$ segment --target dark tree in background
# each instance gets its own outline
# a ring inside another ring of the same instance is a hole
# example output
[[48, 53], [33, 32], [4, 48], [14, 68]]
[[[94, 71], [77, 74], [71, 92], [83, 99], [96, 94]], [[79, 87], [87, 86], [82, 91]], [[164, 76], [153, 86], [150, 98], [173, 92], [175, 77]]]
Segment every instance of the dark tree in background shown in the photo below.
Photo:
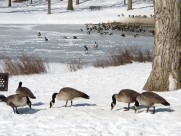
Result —
[[11, 0], [9, 0], [8, 3], [8, 7], [11, 7]]
[[128, 9], [126, 10], [132, 10], [132, 0], [128, 0]]
[[79, 5], [79, 0], [76, 0], [76, 5]]
[[48, 14], [51, 14], [51, 0], [48, 0]]
[[68, 0], [68, 5], [67, 10], [73, 10], [73, 1], [72, 0]]

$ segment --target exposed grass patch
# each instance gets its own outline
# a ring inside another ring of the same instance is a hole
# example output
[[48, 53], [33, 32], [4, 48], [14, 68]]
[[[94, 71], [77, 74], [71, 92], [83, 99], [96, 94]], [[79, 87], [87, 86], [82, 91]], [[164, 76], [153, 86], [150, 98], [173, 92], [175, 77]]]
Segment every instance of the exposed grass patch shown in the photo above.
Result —
[[111, 22], [111, 24], [125, 24], [130, 25], [128, 24], [132, 25], [134, 24], [135, 25], [139, 25], [150, 26], [154, 26], [155, 25], [155, 21], [154, 18], [149, 17], [147, 18], [126, 18], [122, 19], [119, 21]]
[[69, 59], [69, 60], [67, 64], [68, 69], [72, 72], [74, 72], [83, 68], [83, 63], [82, 63], [80, 58], [73, 58]]
[[115, 51], [110, 52], [110, 54], [108, 58], [109, 59], [102, 60], [98, 60], [94, 63], [94, 67], [100, 67], [104, 68], [110, 66], [117, 66], [121, 65], [128, 64], [135, 62], [151, 62], [153, 58], [149, 50], [141, 51], [142, 50], [136, 47], [135, 48], [131, 47], [130, 48], [126, 48], [122, 49], [123, 48], [118, 49]]
[[2, 60], [1, 59], [1, 63], [2, 69], [1, 67], [1, 72], [5, 73], [9, 73], [9, 75], [28, 75], [32, 74], [47, 73], [48, 65], [47, 61], [39, 57], [34, 55], [30, 55], [23, 53], [22, 55], [17, 57], [14, 59], [13, 59], [8, 56], [4, 56]]

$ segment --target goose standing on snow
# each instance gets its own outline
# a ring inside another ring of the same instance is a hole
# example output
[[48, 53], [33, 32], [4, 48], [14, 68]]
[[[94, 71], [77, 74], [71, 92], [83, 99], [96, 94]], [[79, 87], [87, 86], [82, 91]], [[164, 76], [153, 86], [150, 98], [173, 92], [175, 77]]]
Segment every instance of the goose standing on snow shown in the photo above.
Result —
[[41, 35], [41, 33], [39, 31], [37, 35], [40, 37]]
[[86, 55], [88, 52], [88, 48], [85, 44], [84, 46], [85, 50], [84, 48], [85, 52]]
[[16, 94], [21, 94], [22, 96], [26, 96], [32, 98], [32, 99], [36, 99], [36, 98], [32, 92], [30, 91], [31, 90], [26, 87], [22, 87], [22, 82], [19, 82], [19, 85], [16, 91]]
[[86, 94], [73, 88], [67, 87], [64, 88], [63, 88], [58, 92], [60, 93], [54, 93], [52, 96], [52, 101], [50, 103], [50, 108], [52, 107], [55, 102], [55, 97], [57, 100], [61, 100], [66, 101], [65, 107], [67, 107], [68, 100], [69, 101], [71, 101], [71, 107], [73, 103], [72, 100], [78, 98], [82, 98], [89, 99], [89, 96]]
[[17, 107], [22, 107], [28, 105], [31, 109], [31, 103], [30, 99], [26, 96], [22, 96], [21, 94], [17, 94], [13, 95], [10, 95], [10, 96], [3, 98], [5, 99], [0, 100], [1, 102], [5, 102], [5, 103], [13, 108], [14, 113], [20, 114], [19, 113]]
[[155, 93], [151, 92], [144, 92], [138, 96], [137, 97], [135, 103], [135, 114], [139, 106], [139, 104], [141, 104], [147, 107], [147, 112], [148, 112], [150, 107], [153, 107], [153, 115], [155, 112], [155, 108], [154, 104], [162, 104], [166, 106], [167, 106], [171, 105], [162, 97]]
[[124, 89], [122, 90], [117, 94], [115, 94], [112, 96], [112, 100], [113, 102], [111, 104], [111, 110], [115, 107], [116, 103], [116, 100], [120, 102], [128, 103], [128, 108], [124, 107], [128, 110], [130, 109], [130, 103], [136, 102], [135, 101], [137, 96], [140, 95], [139, 93], [133, 90], [129, 89]]

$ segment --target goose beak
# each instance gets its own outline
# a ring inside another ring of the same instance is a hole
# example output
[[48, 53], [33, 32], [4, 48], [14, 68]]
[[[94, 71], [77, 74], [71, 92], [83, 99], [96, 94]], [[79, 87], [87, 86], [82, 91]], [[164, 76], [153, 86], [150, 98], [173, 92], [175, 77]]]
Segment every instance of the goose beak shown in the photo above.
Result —
[[50, 109], [53, 105], [53, 102], [50, 102]]

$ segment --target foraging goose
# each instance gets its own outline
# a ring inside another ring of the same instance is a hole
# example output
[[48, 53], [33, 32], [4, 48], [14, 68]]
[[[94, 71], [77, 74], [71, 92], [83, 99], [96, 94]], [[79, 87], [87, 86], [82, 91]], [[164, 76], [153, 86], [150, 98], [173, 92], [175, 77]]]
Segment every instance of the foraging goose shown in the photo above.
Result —
[[16, 95], [11, 95], [7, 97], [6, 97], [0, 101], [3, 102], [7, 103], [7, 105], [11, 106], [13, 109], [14, 113], [20, 114], [19, 113], [17, 107], [22, 107], [28, 105], [31, 109], [31, 103], [30, 99], [26, 96], [22, 96], [21, 94], [14, 94]]
[[63, 100], [66, 101], [65, 107], [67, 107], [67, 104], [70, 99], [71, 103], [71, 107], [72, 105], [72, 100], [76, 98], [82, 98], [80, 97], [87, 99], [91, 98], [86, 94], [73, 88], [67, 87], [63, 88], [58, 92], [60, 93], [54, 93], [52, 96], [52, 101], [50, 103], [50, 108], [52, 107], [55, 102], [55, 98], [59, 100]]
[[37, 99], [36, 98], [32, 92], [30, 91], [31, 90], [26, 87], [22, 87], [22, 82], [19, 82], [19, 85], [16, 91], [16, 94], [21, 94], [21, 95], [29, 97], [33, 99]]
[[45, 36], [44, 35], [45, 41], [48, 41], [48, 38]]
[[147, 106], [147, 112], [148, 112], [150, 107], [153, 106], [153, 115], [155, 112], [155, 108], [154, 104], [162, 104], [166, 106], [167, 106], [171, 105], [162, 97], [155, 93], [151, 92], [144, 92], [138, 96], [137, 97], [135, 103], [135, 114], [139, 106], [139, 104], [141, 104], [145, 106]]
[[125, 89], [121, 90], [118, 94], [114, 94], [112, 97], [112, 101], [113, 101], [111, 104], [111, 110], [115, 107], [116, 103], [116, 100], [120, 102], [128, 103], [128, 108], [125, 109], [129, 110], [130, 108], [130, 103], [136, 102], [135, 101], [137, 96], [140, 95], [139, 93], [133, 90], [129, 89]]

